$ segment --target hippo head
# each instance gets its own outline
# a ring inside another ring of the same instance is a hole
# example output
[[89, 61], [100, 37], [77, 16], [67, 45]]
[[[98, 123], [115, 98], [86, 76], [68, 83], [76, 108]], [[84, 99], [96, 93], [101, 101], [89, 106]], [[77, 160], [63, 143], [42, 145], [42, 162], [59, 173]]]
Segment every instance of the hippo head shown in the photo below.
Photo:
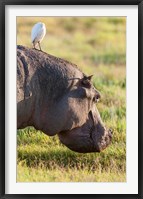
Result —
[[101, 119], [95, 104], [100, 100], [100, 93], [96, 90], [91, 81], [92, 76], [88, 77], [79, 70], [77, 66], [67, 61], [37, 50], [21, 46], [18, 46], [17, 57], [18, 57], [17, 66], [17, 128], [24, 128], [28, 126], [33, 126], [50, 136], [58, 135], [61, 142], [73, 151], [86, 153], [87, 152], [99, 152], [104, 149], [110, 144], [112, 136], [111, 131], [106, 129]]
[[66, 115], [67, 119], [66, 120], [66, 125], [71, 127], [66, 130], [62, 131], [58, 134], [61, 142], [69, 148], [74, 151], [83, 153], [94, 152], [99, 152], [106, 148], [110, 143], [112, 138], [112, 134], [111, 130], [107, 130], [104, 125], [100, 117], [100, 115], [96, 107], [96, 103], [98, 102], [100, 98], [100, 94], [95, 88], [91, 82], [91, 77], [93, 76], [86, 77], [84, 76], [83, 78], [79, 80], [75, 88], [71, 90], [72, 91], [68, 93], [68, 105], [67, 109], [68, 113]]

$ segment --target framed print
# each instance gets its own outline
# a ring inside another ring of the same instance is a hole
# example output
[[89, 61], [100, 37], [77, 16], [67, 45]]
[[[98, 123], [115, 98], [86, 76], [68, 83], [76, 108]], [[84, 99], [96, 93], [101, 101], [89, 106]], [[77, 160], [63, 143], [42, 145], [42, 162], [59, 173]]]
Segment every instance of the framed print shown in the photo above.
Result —
[[1, 46], [0, 83], [0, 114], [1, 118], [0, 147], [0, 198], [20, 198], [24, 197], [53, 198], [67, 197], [74, 198], [78, 197], [91, 198], [143, 198], [142, 145], [142, 129], [143, 99], [142, 94], [143, 78], [142, 63], [143, 29], [143, 1], [98, 1], [80, 2], [69, 1], [69, 5], [64, 1], [28, 1], [1, 1], [0, 11], [1, 15], [1, 35], [0, 40]]

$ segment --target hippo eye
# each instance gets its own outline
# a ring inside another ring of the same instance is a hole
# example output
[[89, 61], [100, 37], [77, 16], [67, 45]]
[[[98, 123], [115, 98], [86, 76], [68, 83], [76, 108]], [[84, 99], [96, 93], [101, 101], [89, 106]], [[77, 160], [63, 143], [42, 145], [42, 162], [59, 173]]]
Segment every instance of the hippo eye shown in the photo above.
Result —
[[97, 95], [93, 97], [93, 102], [98, 103], [101, 97], [99, 93], [97, 94], [95, 94]]
[[99, 102], [99, 98], [97, 97], [93, 97], [93, 102], [98, 103]]

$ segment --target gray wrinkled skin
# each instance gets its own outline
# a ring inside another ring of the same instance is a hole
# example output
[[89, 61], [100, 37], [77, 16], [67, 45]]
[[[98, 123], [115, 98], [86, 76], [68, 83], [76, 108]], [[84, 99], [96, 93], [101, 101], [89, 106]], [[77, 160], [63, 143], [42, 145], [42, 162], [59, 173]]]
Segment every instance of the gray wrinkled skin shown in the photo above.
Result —
[[40, 51], [22, 46], [17, 46], [17, 128], [20, 129], [29, 126], [33, 126], [48, 135], [51, 136], [58, 134], [60, 141], [73, 151], [86, 153], [89, 152], [98, 152], [106, 148], [110, 144], [112, 136], [110, 131], [107, 130], [103, 124], [95, 104], [101, 96], [90, 81], [91, 78], [82, 73], [77, 67], [77, 66], [69, 62]]

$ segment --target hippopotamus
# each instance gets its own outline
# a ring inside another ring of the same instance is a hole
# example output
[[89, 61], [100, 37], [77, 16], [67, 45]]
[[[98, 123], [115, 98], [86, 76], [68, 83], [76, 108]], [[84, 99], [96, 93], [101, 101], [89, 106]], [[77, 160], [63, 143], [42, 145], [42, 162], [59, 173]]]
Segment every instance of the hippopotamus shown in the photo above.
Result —
[[94, 86], [91, 80], [92, 76], [87, 76], [73, 63], [38, 50], [18, 45], [17, 48], [17, 129], [21, 129], [30, 126], [32, 126], [50, 136], [58, 135], [61, 142], [73, 151], [81, 153], [99, 152], [106, 148], [111, 143], [112, 137], [112, 132], [106, 128], [102, 121], [96, 105], [100, 98], [100, 93]]

